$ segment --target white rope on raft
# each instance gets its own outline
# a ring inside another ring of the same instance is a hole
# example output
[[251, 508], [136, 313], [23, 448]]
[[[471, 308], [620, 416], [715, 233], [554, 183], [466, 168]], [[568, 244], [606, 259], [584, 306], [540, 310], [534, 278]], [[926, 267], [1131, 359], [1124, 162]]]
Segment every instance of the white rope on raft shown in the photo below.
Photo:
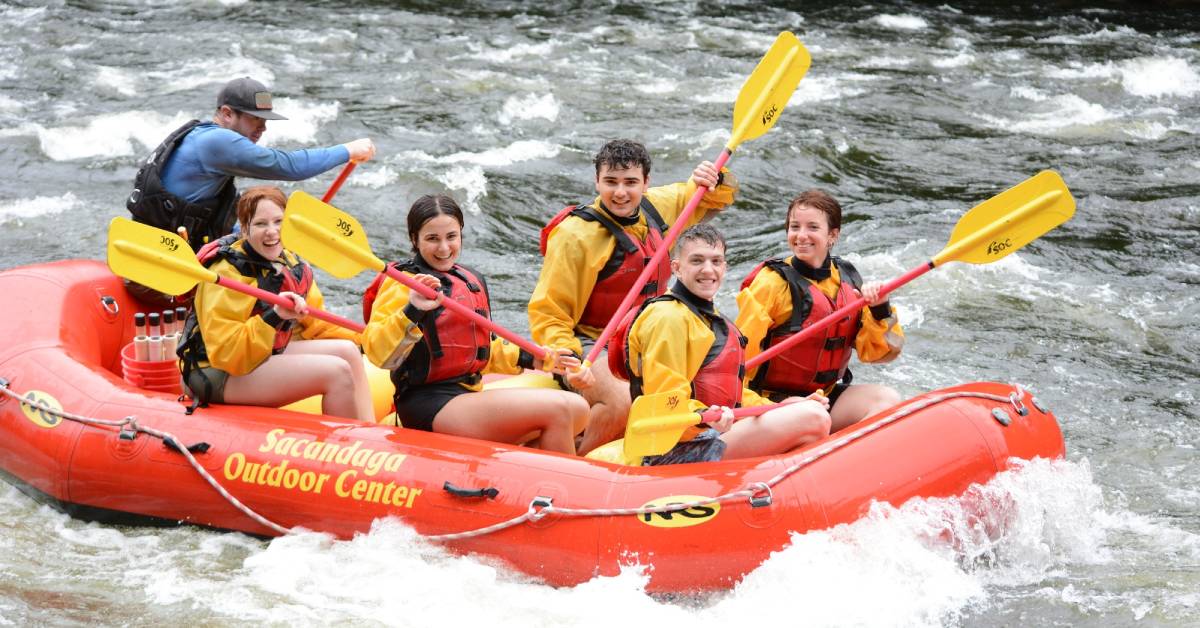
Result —
[[[933, 405], [958, 398], [979, 398], [1011, 405], [1020, 416], [1028, 412], [1022, 401], [1026, 389], [1019, 384], [1013, 384], [1013, 392], [1007, 396], [969, 391], [945, 393], [904, 405], [884, 418], [840, 436], [807, 453], [793, 464], [765, 482], [751, 483], [742, 489], [714, 497], [689, 502], [627, 508], [583, 509], [554, 506], [551, 499], [539, 497], [533, 499], [525, 513], [509, 520], [478, 529], [455, 533], [425, 536], [429, 541], [444, 542], [485, 536], [530, 521], [537, 521], [551, 514], [570, 517], [623, 516], [682, 511], [698, 506], [747, 499], [753, 504], [765, 498], [768, 505], [772, 497], [772, 488], [807, 466], [886, 426]], [[141, 426], [133, 415], [117, 421], [82, 416], [51, 407], [40, 401], [27, 399], [10, 389], [6, 381], [0, 379], [0, 392], [26, 405], [58, 417], [84, 424], [143, 433], [175, 445], [174, 449], [183, 455], [202, 478], [233, 506], [258, 523], [281, 534], [287, 534], [293, 530], [267, 519], [244, 504], [230, 493], [204, 468], [178, 439], [169, 433]]]

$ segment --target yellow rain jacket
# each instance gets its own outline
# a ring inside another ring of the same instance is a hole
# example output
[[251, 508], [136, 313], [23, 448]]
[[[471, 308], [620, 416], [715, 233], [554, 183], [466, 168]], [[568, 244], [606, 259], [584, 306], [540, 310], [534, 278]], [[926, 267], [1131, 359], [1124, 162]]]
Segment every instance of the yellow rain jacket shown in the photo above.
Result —
[[[705, 357], [716, 339], [707, 321], [693, 313], [685, 304], [673, 299], [649, 304], [635, 320], [628, 333], [628, 359], [631, 373], [642, 378], [643, 395], [679, 391], [689, 400], [686, 408], [679, 410], [704, 411], [707, 405], [691, 397], [691, 383], [702, 366]], [[747, 407], [766, 405], [773, 402], [743, 387], [741, 405]], [[706, 428], [692, 426], [686, 430], [680, 440], [691, 440]], [[653, 417], [630, 417], [630, 426], [640, 419]]]

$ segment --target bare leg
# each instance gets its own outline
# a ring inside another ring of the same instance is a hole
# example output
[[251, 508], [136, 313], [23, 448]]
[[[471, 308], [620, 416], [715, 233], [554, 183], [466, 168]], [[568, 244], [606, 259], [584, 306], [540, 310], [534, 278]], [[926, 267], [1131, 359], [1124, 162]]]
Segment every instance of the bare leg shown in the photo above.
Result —
[[786, 452], [827, 436], [830, 431], [830, 416], [820, 404], [812, 401], [802, 401], [771, 410], [757, 417], [747, 418], [737, 422], [720, 437], [727, 443], [724, 459], [746, 458]]
[[836, 432], [865, 418], [887, 409], [900, 402], [900, 396], [898, 392], [890, 387], [874, 384], [852, 384], [840, 395], [830, 412], [832, 423], [832, 430]]
[[355, 416], [361, 420], [375, 422], [370, 386], [360, 349], [350, 341], [338, 339], [318, 339], [314, 340], [293, 340], [284, 351], [284, 355], [299, 354], [308, 354], [331, 355], [342, 359], [349, 366], [353, 383], [352, 387], [344, 390], [352, 394]]
[[[365, 414], [357, 396], [363, 394], [357, 388], [351, 365], [343, 355], [325, 351], [311, 343], [344, 343], [353, 349], [353, 344], [347, 341], [322, 340], [318, 341], [298, 341], [291, 343], [283, 353], [271, 357], [248, 375], [229, 377], [225, 389], [225, 401], [231, 403], [276, 407], [318, 394], [323, 395], [322, 412], [329, 415], [364, 420], [373, 419], [367, 392]], [[366, 386], [364, 374], [362, 389]], [[361, 370], [361, 357], [357, 361]]]
[[580, 455], [585, 455], [592, 450], [609, 442], [623, 437], [631, 403], [629, 383], [615, 377], [608, 368], [607, 356], [603, 354], [591, 368], [596, 380], [595, 385], [582, 393], [590, 407], [588, 423], [579, 448]]
[[534, 431], [540, 431], [539, 447], [543, 449], [571, 454], [575, 453], [574, 437], [583, 427], [588, 417], [587, 403], [577, 394], [564, 391], [514, 388], [490, 390], [460, 395], [451, 400], [435, 417], [433, 427], [436, 432], [515, 444]]

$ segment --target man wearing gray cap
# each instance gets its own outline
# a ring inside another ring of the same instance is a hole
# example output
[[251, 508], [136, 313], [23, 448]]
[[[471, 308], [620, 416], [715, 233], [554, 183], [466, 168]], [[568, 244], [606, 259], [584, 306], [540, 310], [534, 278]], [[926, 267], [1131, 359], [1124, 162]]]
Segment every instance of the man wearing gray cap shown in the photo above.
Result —
[[367, 161], [376, 153], [374, 143], [368, 137], [324, 148], [283, 151], [256, 146], [269, 120], [287, 119], [273, 111], [271, 94], [262, 83], [246, 77], [233, 80], [224, 85], [217, 97], [217, 108], [212, 122], [190, 121], [169, 135], [147, 158], [135, 177], [135, 188], [127, 201], [127, 207], [137, 221], [175, 232], [184, 227], [193, 250], [232, 231], [236, 217], [234, 209], [238, 195], [233, 180], [235, 176], [294, 181], [312, 177], [352, 160]]

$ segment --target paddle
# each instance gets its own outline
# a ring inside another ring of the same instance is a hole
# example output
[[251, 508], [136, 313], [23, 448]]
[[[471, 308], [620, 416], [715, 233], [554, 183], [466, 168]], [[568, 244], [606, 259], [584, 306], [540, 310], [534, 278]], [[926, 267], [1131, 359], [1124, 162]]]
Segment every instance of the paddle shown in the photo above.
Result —
[[[688, 401], [686, 394], [678, 390], [638, 396], [632, 404], [624, 440], [624, 456], [626, 460], [640, 461], [643, 456], [663, 454], [675, 446], [687, 428], [698, 423], [715, 422], [721, 418], [721, 410], [688, 411], [680, 412], [680, 406]], [[788, 401], [761, 406], [732, 409], [735, 420], [758, 415], [794, 402]]]
[[[781, 32], [745, 83], [734, 105], [732, 136], [714, 163], [718, 173], [741, 142], [761, 136], [775, 124], [799, 82], [810, 67], [812, 57], [792, 32]], [[669, 253], [669, 249], [692, 215], [708, 188], [699, 184], [693, 195], [664, 238], [662, 244], [645, 267], [586, 357], [585, 366], [591, 364], [604, 349], [608, 341], [650, 277]]]
[[321, 199], [323, 202], [328, 203], [332, 200], [342, 185], [358, 164], [352, 160], [345, 165]]
[[[1075, 210], [1075, 202], [1063, 179], [1054, 171], [1046, 170], [972, 208], [958, 221], [945, 248], [928, 261], [883, 285], [879, 296], [884, 296], [938, 266], [950, 261], [960, 261], [975, 264], [988, 264], [1009, 255], [1071, 218]], [[866, 298], [859, 298], [823, 318], [807, 328], [748, 360], [745, 367], [748, 371], [866, 305]]]
[[[213, 283], [285, 308], [291, 308], [294, 304], [291, 299], [244, 284], [236, 280], [223, 277], [201, 265], [187, 241], [170, 232], [117, 216], [110, 223], [108, 235], [107, 260], [109, 268], [117, 275], [170, 295], [183, 294], [200, 282]], [[363, 324], [314, 308], [309, 307], [308, 315], [360, 333], [364, 328]]]
[[[301, 191], [296, 191], [290, 195], [285, 213], [281, 236], [289, 249], [296, 251], [316, 265], [338, 278], [350, 278], [367, 269], [384, 272], [390, 277], [429, 299], [436, 299], [439, 293], [382, 261], [373, 254], [364, 229], [354, 217]], [[542, 360], [547, 358], [544, 348], [525, 339], [452, 299], [443, 299], [440, 305], [511, 342]]]

